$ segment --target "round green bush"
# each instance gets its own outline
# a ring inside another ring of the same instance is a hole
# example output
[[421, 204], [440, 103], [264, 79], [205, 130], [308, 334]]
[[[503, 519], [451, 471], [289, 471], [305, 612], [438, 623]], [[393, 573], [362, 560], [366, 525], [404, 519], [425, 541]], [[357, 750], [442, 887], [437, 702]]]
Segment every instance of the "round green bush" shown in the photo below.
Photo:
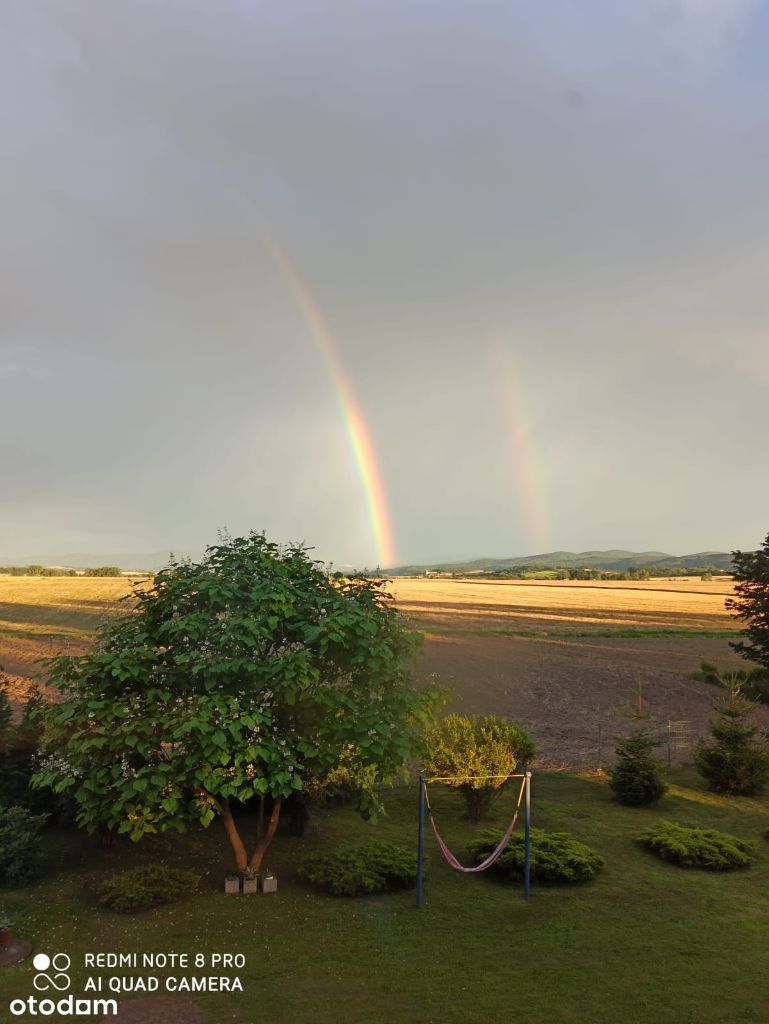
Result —
[[133, 913], [149, 909], [156, 906], [177, 901], [190, 892], [197, 890], [201, 877], [191, 870], [168, 867], [156, 864], [151, 864], [125, 871], [102, 881], [97, 890], [98, 903], [107, 908], [120, 913]]
[[400, 891], [411, 887], [416, 883], [417, 865], [416, 855], [392, 844], [372, 842], [364, 845], [307, 859], [299, 866], [300, 877], [334, 896], [360, 896], [379, 893]]
[[[532, 882], [549, 883], [570, 883], [588, 880], [603, 866], [603, 858], [589, 847], [563, 832], [547, 832], [537, 829], [531, 829], [530, 875]], [[504, 852], [490, 869], [516, 880], [523, 880], [525, 851], [523, 832], [513, 834]], [[479, 864], [497, 847], [504, 833], [496, 829], [488, 829], [481, 833], [478, 839], [468, 847]]]
[[662, 859], [683, 866], [719, 871], [750, 867], [755, 849], [753, 842], [714, 830], [684, 827], [665, 820], [641, 833], [638, 841]]
[[616, 749], [617, 759], [615, 764], [608, 772], [610, 786], [617, 800], [626, 806], [647, 806], [658, 801], [667, 788], [663, 776], [661, 763], [653, 756], [653, 750], [660, 744], [644, 730], [637, 730], [620, 742]]
[[507, 777], [532, 759], [534, 752], [534, 744], [528, 735], [517, 725], [497, 715], [467, 717], [452, 713], [426, 731], [423, 755], [423, 770], [427, 775], [452, 778], [446, 784], [458, 790], [465, 802], [467, 817], [478, 822], [488, 815], [491, 806], [507, 785]]

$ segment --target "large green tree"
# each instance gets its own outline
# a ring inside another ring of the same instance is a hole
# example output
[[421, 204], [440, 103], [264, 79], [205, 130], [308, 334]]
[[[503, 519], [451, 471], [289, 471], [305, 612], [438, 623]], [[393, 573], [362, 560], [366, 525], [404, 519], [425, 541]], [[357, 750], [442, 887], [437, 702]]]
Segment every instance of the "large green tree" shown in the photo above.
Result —
[[731, 643], [733, 650], [769, 670], [769, 533], [758, 551], [751, 552], [733, 551], [733, 560], [736, 597], [727, 599], [726, 606], [733, 614], [747, 623], [743, 631], [743, 640]]
[[[430, 703], [412, 687], [408, 664], [415, 647], [414, 635], [403, 627], [382, 581], [327, 573], [301, 546], [279, 547], [255, 533], [210, 547], [201, 562], [175, 562], [155, 576], [151, 586], [136, 587], [132, 609], [104, 626], [87, 655], [53, 659], [50, 679], [60, 697], [43, 711], [45, 759], [34, 781], [75, 797], [79, 824], [92, 831], [105, 827], [136, 839], [169, 829], [181, 831], [193, 820], [207, 825], [218, 816], [224, 824], [239, 869], [258, 868], [277, 827], [282, 803], [289, 795], [343, 776], [359, 793], [359, 810], [368, 817], [379, 811], [378, 784], [391, 778], [413, 752], [415, 725]], [[272, 797], [269, 823], [250, 837], [242, 835], [232, 807], [255, 797]]]

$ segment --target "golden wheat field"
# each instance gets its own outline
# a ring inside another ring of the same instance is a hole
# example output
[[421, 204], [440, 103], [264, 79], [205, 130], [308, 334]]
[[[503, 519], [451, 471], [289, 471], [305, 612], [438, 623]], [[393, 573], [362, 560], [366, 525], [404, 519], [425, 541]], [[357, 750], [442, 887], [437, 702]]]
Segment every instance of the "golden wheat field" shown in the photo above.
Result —
[[[698, 737], [706, 732], [714, 690], [693, 677], [703, 659], [730, 670], [746, 665], [729, 647], [729, 639], [737, 635], [739, 624], [725, 609], [725, 599], [733, 594], [733, 581], [721, 578], [710, 581], [688, 578], [629, 581], [506, 581], [437, 579], [429, 578], [397, 579], [392, 587], [399, 609], [425, 636], [419, 667], [421, 677], [436, 679], [449, 692], [449, 709], [470, 713], [499, 713], [517, 721], [532, 733], [542, 760], [549, 765], [593, 766], [610, 758], [615, 738], [639, 723], [657, 734], [673, 761], [688, 761]], [[769, 708], [758, 711], [769, 725]]]
[[[439, 682], [448, 694], [448, 709], [472, 713], [499, 713], [517, 721], [531, 732], [544, 764], [591, 766], [610, 755], [613, 739], [635, 723], [652, 728], [665, 743], [672, 730], [677, 738], [671, 745], [672, 760], [687, 760], [697, 737], [705, 731], [714, 690], [692, 677], [703, 658], [729, 670], [745, 665], [728, 646], [739, 627], [723, 605], [734, 589], [731, 580], [667, 579], [643, 581], [505, 581], [406, 578], [393, 580], [391, 588], [401, 613], [425, 636], [416, 669], [419, 679]], [[21, 697], [34, 677], [45, 678], [40, 658], [86, 651], [91, 634], [131, 591], [130, 580], [103, 578], [36, 578], [0, 576], [0, 664], [11, 680], [13, 694]], [[769, 708], [759, 711], [769, 726]]]
[[707, 581], [685, 578], [638, 581], [508, 581], [436, 579], [427, 577], [393, 580], [392, 589], [402, 612], [438, 632], [455, 629], [520, 631], [651, 630], [661, 631], [680, 630], [728, 631], [736, 628], [735, 620], [725, 610], [725, 598], [733, 595], [734, 584], [729, 578]]
[[44, 677], [45, 672], [40, 660], [61, 653], [81, 653], [87, 649], [89, 639], [101, 621], [119, 607], [120, 600], [131, 593], [131, 582], [128, 578], [68, 577], [21, 577], [0, 575], [0, 668], [10, 677], [12, 694], [17, 697], [24, 693], [33, 679]]

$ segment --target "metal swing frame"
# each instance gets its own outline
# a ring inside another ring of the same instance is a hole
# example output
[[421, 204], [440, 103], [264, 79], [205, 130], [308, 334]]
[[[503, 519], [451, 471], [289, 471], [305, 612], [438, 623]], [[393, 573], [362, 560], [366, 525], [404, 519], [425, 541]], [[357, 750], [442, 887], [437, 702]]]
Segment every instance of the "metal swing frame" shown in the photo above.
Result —
[[[423, 882], [426, 785], [433, 783], [465, 780], [467, 776], [437, 777], [426, 778], [420, 771], [419, 778], [419, 807], [418, 830], [417, 867], [416, 907], [421, 909], [424, 901]], [[530, 859], [531, 850], [530, 815], [531, 771], [502, 775], [472, 776], [473, 780], [510, 779], [518, 778], [524, 780], [524, 896], [528, 899], [530, 895]]]

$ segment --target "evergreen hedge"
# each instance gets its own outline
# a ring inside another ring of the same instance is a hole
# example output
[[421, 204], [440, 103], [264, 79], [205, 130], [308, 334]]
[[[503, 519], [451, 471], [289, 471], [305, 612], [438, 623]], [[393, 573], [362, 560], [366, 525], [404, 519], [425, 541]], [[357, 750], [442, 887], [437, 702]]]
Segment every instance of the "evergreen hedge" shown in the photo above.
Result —
[[300, 877], [332, 895], [353, 897], [408, 889], [416, 884], [417, 866], [416, 855], [392, 844], [371, 842], [361, 846], [306, 859], [299, 867]]
[[200, 878], [194, 871], [170, 867], [158, 864], [149, 864], [116, 874], [102, 881], [97, 890], [97, 897], [100, 905], [120, 913], [135, 913], [160, 905], [177, 901], [189, 893], [198, 890]]
[[686, 827], [667, 821], [662, 821], [646, 830], [639, 835], [639, 842], [662, 859], [683, 866], [715, 871], [723, 871], [750, 867], [755, 850], [755, 843], [716, 830]]
[[[565, 832], [548, 832], [538, 829], [531, 829], [530, 877], [532, 882], [551, 883], [572, 883], [588, 880], [604, 865], [603, 857]], [[490, 869], [518, 881], [523, 879], [525, 850], [523, 832], [513, 834], [504, 852]], [[480, 864], [497, 846], [503, 835], [502, 830], [486, 829], [468, 848]]]

